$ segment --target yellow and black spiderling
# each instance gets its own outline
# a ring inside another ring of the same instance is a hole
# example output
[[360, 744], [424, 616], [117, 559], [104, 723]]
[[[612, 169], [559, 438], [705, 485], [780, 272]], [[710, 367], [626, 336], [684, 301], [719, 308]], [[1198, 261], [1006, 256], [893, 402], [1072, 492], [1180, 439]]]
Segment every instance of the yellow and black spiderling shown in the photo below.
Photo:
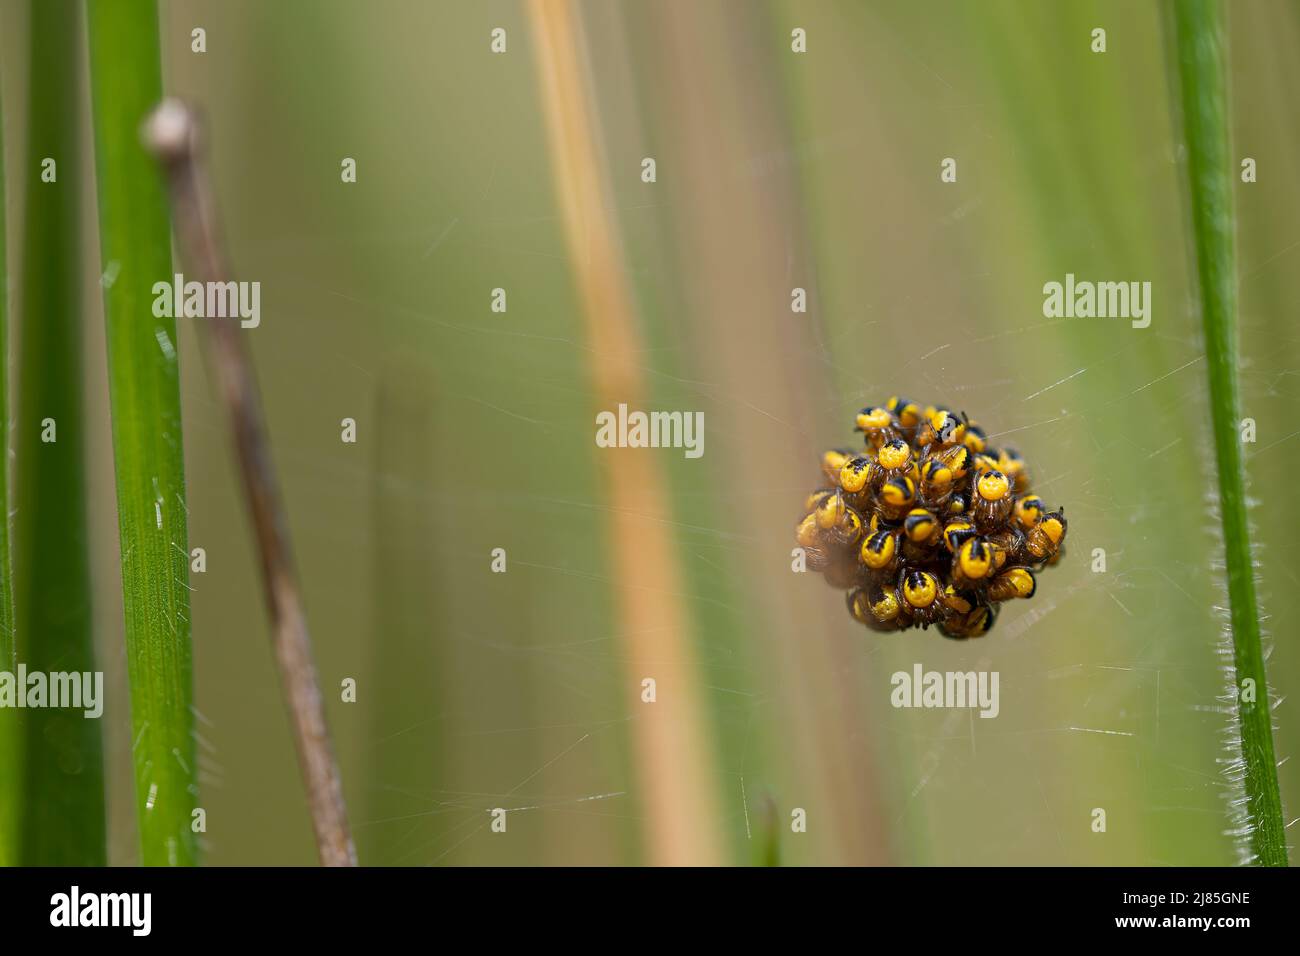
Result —
[[993, 447], [986, 431], [960, 411], [937, 406], [923, 406], [895, 395], [883, 404], [866, 406], [855, 415], [855, 428], [863, 437], [863, 449], [834, 449], [822, 455], [820, 487], [806, 498], [795, 536], [806, 557], [806, 566], [822, 573], [831, 586], [846, 591], [849, 614], [872, 631], [889, 632], [936, 625], [948, 638], [967, 639], [990, 632], [1002, 602], [1034, 597], [1040, 572], [1062, 560], [1067, 524], [1063, 507], [1052, 510], [1031, 489], [1026, 461], [1014, 449]]

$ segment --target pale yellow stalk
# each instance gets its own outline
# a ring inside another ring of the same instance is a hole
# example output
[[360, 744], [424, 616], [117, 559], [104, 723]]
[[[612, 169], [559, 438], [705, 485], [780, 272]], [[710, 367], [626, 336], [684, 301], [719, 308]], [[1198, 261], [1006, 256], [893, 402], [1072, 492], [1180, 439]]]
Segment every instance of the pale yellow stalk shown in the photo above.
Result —
[[[645, 820], [645, 852], [650, 863], [665, 865], [709, 865], [724, 862], [715, 789], [708, 770], [712, 756], [712, 734], [706, 716], [695, 650], [689, 637], [677, 559], [663, 519], [669, 511], [664, 478], [653, 456], [641, 450], [608, 449], [607, 485], [614, 587], [618, 598], [626, 668], [628, 706], [633, 708], [634, 756]], [[598, 145], [597, 123], [586, 73], [580, 17], [569, 0], [534, 0], [527, 6], [535, 37], [535, 60], [561, 215], [591, 351], [593, 392], [600, 409], [615, 409], [620, 401], [639, 409], [645, 389], [636, 356], [641, 348], [632, 296], [608, 196], [610, 192]], [[642, 679], [656, 680], [656, 702], [641, 701]]]

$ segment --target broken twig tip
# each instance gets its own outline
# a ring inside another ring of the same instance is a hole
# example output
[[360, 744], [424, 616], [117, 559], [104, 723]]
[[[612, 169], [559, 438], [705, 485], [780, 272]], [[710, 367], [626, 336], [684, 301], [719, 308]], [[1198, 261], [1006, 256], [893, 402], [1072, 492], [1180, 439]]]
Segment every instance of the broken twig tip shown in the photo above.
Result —
[[146, 147], [161, 160], [168, 163], [176, 162], [192, 155], [198, 128], [197, 117], [193, 110], [178, 98], [167, 98], [162, 101], [146, 120], [142, 134]]

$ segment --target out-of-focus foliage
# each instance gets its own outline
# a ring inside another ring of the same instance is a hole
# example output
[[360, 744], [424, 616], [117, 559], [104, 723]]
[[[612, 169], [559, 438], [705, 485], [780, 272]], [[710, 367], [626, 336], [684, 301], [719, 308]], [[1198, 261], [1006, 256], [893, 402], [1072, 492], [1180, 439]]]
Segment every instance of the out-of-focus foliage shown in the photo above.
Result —
[[[1227, 864], [1234, 859], [1222, 794], [1217, 544], [1212, 530], [1208, 395], [1159, 9], [1155, 3], [592, 3], [580, 5], [587, 82], [638, 333], [646, 409], [703, 411], [706, 455], [643, 451], [669, 491], [664, 507], [637, 513], [668, 530], [683, 624], [707, 697], [708, 767], [727, 857], [737, 863]], [[646, 768], [635, 763], [640, 675], [629, 673], [613, 574], [608, 458], [593, 442], [601, 352], [591, 342], [564, 228], [528, 20], [520, 3], [172, 2], [163, 9], [164, 85], [207, 109], [216, 182], [237, 277], [262, 282], [262, 326], [251, 332], [363, 863], [633, 863], [647, 860]], [[1008, 606], [987, 638], [957, 644], [930, 632], [867, 634], [816, 576], [791, 573], [791, 534], [821, 451], [842, 443], [847, 416], [898, 391], [955, 405], [1036, 464], [1033, 489], [1070, 516], [1069, 552], [1035, 600]], [[192, 593], [201, 780], [212, 863], [312, 862], [314, 855], [219, 409], [203, 373], [191, 319], [180, 322], [191, 542], [209, 555]], [[1233, 6], [1229, 25], [1234, 152], [1258, 160], [1258, 182], [1237, 181], [1244, 410], [1259, 426], [1246, 464], [1259, 527], [1261, 596], [1273, 626], [1300, 614], [1289, 554], [1300, 338], [1293, 328], [1296, 185], [1281, 169], [1300, 134], [1286, 116], [1300, 79], [1300, 16], [1283, 2]], [[90, 443], [98, 640], [123, 683], [109, 453], [102, 437]], [[1000, 716], [890, 707], [891, 674], [926, 669], [999, 671]], [[1151, 282], [1152, 323], [1045, 317], [1043, 285], [1066, 278]], [[129, 793], [126, 695], [120, 685], [105, 715], [116, 795]], [[1280, 646], [1269, 668], [1277, 698], [1300, 683], [1300, 662]], [[113, 859], [131, 859], [129, 798], [114, 800]], [[1300, 747], [1300, 724], [1277, 709], [1279, 756]], [[0, 38], [7, 103], [23, 79], [8, 60], [21, 38]], [[1280, 767], [1284, 800], [1300, 786], [1291, 761]], [[490, 830], [492, 807], [511, 809], [506, 835]], [[339, 441], [344, 417], [358, 421], [357, 443]], [[791, 312], [793, 288], [807, 290], [808, 312]], [[357, 183], [340, 181], [345, 157], [357, 160]], [[190, 52], [194, 28], [206, 29], [206, 53]], [[507, 52], [491, 52], [492, 29], [506, 30]], [[793, 29], [806, 31], [807, 53], [791, 51]], [[507, 572], [492, 572], [494, 548], [506, 549]], [[1106, 29], [1106, 53], [1091, 52], [1095, 28]], [[332, 691], [355, 678], [355, 704]]]

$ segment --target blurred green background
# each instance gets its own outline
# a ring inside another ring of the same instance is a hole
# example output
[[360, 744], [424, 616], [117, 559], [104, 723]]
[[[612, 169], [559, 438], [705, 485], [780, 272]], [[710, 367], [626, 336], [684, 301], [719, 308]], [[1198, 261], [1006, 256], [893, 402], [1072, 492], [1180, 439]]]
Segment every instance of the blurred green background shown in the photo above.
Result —
[[[1188, 223], [1158, 3], [587, 2], [575, 6], [585, 101], [560, 104], [590, 118], [607, 222], [625, 273], [640, 407], [705, 412], [705, 457], [642, 450], [631, 478], [592, 442], [604, 352], [591, 337], [611, 316], [586, 315], [539, 74], [537, 21], [520, 2], [169, 1], [161, 4], [166, 87], [206, 110], [226, 234], [237, 277], [262, 282], [262, 325], [252, 335], [361, 861], [368, 864], [620, 864], [662, 860], [655, 789], [677, 785], [678, 762], [636, 742], [649, 713], [639, 683], [656, 672], [621, 598], [641, 580], [613, 558], [628, 531], [668, 542], [669, 582], [649, 598], [677, 610], [681, 628], [647, 638], [681, 680], [658, 693], [700, 703], [691, 731], [704, 787], [682, 793], [717, 847], [692, 846], [676, 860], [746, 863], [778, 851], [788, 864], [1232, 864], [1225, 809], [1221, 574], [1199, 322], [1193, 309]], [[928, 631], [876, 636], [850, 620], [840, 594], [789, 567], [793, 528], [824, 448], [850, 443], [855, 409], [897, 393], [962, 409], [1026, 455], [1037, 492], [1070, 516], [1069, 555], [982, 640], [956, 644]], [[1300, 686], [1300, 662], [1282, 623], [1300, 616], [1293, 548], [1300, 360], [1295, 103], [1300, 92], [1300, 8], [1263, 0], [1230, 6], [1234, 153], [1258, 161], [1258, 183], [1237, 185], [1244, 411], [1259, 427], [1248, 457], [1266, 625], [1282, 639], [1270, 661], [1284, 802], [1298, 805], [1300, 728], [1288, 696]], [[180, 321], [191, 545], [207, 549], [207, 572], [191, 577], [207, 863], [314, 863], [315, 851], [271, 654], [256, 564], [219, 409], [189, 319]], [[136, 858], [116, 520], [99, 295], [84, 296], [96, 638], [110, 687], [104, 725], [110, 774], [110, 862]], [[993, 669], [1001, 674], [1001, 714], [891, 709], [889, 675], [919, 662], [931, 670]], [[1043, 285], [1065, 277], [1152, 282], [1153, 322], [1043, 318]], [[26, 50], [26, 3], [0, 0], [11, 248], [17, 254]], [[86, 289], [99, 281], [93, 228], [87, 228]], [[505, 835], [489, 829], [491, 807], [513, 809]], [[791, 288], [808, 290], [808, 313], [791, 313]], [[338, 440], [343, 417], [358, 421], [356, 445]], [[357, 159], [358, 182], [340, 183], [342, 158]], [[939, 181], [943, 158], [957, 159], [958, 182]], [[1089, 51], [1094, 27], [1107, 29], [1107, 53]], [[807, 30], [807, 54], [791, 53], [793, 28]], [[345, 677], [358, 680], [356, 704], [338, 698]], [[490, 573], [496, 547], [508, 551], [508, 573]], [[507, 30], [507, 53], [490, 52], [494, 27]], [[807, 811], [807, 833], [790, 832], [792, 809]], [[207, 53], [190, 52], [193, 28], [206, 29]], [[489, 309], [495, 287], [507, 289], [508, 312]], [[642, 158], [656, 158], [657, 182], [641, 181]], [[1106, 573], [1090, 570], [1093, 548], [1106, 549]], [[1107, 810], [1107, 833], [1091, 831], [1095, 807]]]

